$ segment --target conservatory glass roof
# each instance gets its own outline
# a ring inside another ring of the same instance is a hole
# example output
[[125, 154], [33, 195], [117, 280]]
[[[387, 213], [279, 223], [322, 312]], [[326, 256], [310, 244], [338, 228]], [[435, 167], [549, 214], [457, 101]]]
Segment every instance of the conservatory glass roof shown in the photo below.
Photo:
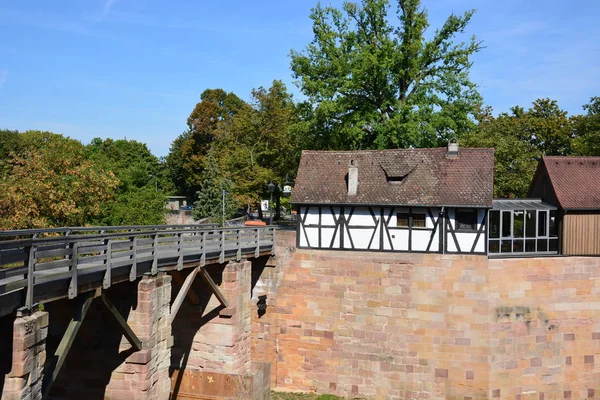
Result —
[[540, 199], [494, 199], [492, 203], [492, 209], [495, 210], [555, 210], [558, 208], [544, 202]]

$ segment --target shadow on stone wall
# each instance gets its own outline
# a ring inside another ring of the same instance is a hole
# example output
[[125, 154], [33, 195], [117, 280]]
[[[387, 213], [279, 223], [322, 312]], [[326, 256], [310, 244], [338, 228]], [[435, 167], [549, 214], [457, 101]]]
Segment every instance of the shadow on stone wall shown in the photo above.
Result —
[[[111, 380], [119, 379], [119, 373], [123, 381], [123, 390], [133, 383], [125, 379], [125, 373], [115, 371], [134, 351], [123, 335], [120, 326], [99, 298], [94, 299], [64, 364], [52, 389], [50, 395], [51, 399], [70, 399], [103, 400], [105, 396], [106, 387]], [[46, 304], [46, 309], [49, 313], [50, 322], [47, 343], [47, 367], [53, 359], [57, 347], [74, 312], [78, 299], [71, 300], [65, 299]], [[119, 284], [105, 292], [124, 318], [128, 318], [130, 311], [137, 309], [137, 282]]]
[[[184, 370], [189, 366], [193, 369], [203, 368], [205, 366], [197, 364], [198, 359], [190, 356], [194, 351], [194, 338], [197, 332], [205, 325], [214, 318], [217, 318], [223, 306], [219, 305], [211, 309], [209, 303], [213, 292], [208, 288], [201, 278], [197, 276], [191, 288], [198, 297], [200, 304], [193, 304], [186, 298], [183, 303], [172, 324], [172, 333], [174, 337], [174, 345], [171, 351], [171, 366], [170, 373], [171, 377], [175, 376], [175, 380], [172, 384], [172, 388], [171, 399], [176, 399], [179, 394], [183, 374], [176, 374], [175, 369]], [[225, 264], [206, 266], [205, 268], [213, 280], [218, 286], [222, 283]], [[172, 303], [182, 286], [174, 281], [172, 285]], [[184, 280], [190, 272], [183, 270], [182, 277]]]
[[15, 316], [16, 315], [13, 314], [0, 318], [0, 337], [4, 339], [0, 341], [0, 394], [2, 393], [4, 386], [6, 374], [7, 374], [11, 371], [12, 363], [13, 341], [13, 331]]

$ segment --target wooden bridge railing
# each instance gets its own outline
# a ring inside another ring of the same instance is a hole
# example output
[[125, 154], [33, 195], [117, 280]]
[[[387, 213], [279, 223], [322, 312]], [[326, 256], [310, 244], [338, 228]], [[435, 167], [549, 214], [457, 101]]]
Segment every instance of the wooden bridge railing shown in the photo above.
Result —
[[218, 224], [209, 224], [164, 225], [144, 225], [122, 226], [102, 226], [80, 227], [68, 227], [46, 228], [34, 229], [12, 230], [0, 230], [0, 240], [8, 240], [18, 238], [27, 238], [63, 236], [67, 236], [81, 234], [94, 234], [130, 232], [141, 231], [172, 230], [188, 230], [195, 231], [199, 229], [218, 228]]
[[0, 231], [0, 298], [19, 291], [26, 291], [21, 305], [30, 308], [37, 302], [44, 299], [59, 297], [75, 298], [83, 287], [99, 287], [108, 288], [116, 281], [128, 280], [133, 281], [145, 273], [155, 274], [161, 269], [182, 269], [187, 262], [195, 266], [211, 263], [221, 263], [231, 259], [240, 260], [242, 256], [257, 257], [264, 254], [274, 254], [275, 228], [269, 227], [216, 228], [212, 226], [186, 225], [163, 226], [96, 227], [83, 227], [12, 231]]

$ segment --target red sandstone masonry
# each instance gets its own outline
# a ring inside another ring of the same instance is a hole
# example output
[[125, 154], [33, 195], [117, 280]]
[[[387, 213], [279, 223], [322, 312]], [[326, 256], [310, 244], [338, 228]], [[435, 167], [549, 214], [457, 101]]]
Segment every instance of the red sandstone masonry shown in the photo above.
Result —
[[491, 309], [496, 312], [490, 325], [491, 345], [491, 371], [490, 390], [500, 390], [500, 398], [509, 399], [521, 394], [521, 398], [573, 398], [578, 399], [595, 398], [593, 393], [600, 394], [600, 368], [595, 365], [600, 356], [600, 340], [594, 339], [600, 331], [600, 259], [588, 257], [566, 257], [562, 258], [546, 258], [490, 260], [489, 267], [492, 274], [499, 278], [493, 280], [490, 289]]
[[13, 343], [13, 360], [11, 372], [6, 376], [4, 387], [0, 398], [7, 400], [32, 400], [41, 398], [41, 389], [43, 374], [44, 364], [46, 360], [46, 348], [45, 343], [48, 332], [48, 325], [49, 321], [47, 312], [38, 311], [30, 316], [17, 317], [14, 324]]
[[483, 256], [434, 255], [328, 251], [289, 250], [294, 235], [279, 231], [278, 257], [283, 256], [275, 270], [265, 270], [255, 289], [253, 303], [262, 295], [268, 296], [267, 314], [252, 321], [254, 358], [272, 362], [273, 381], [280, 388], [376, 398], [485, 399], [491, 398], [516, 399], [586, 398], [600, 392], [600, 370], [596, 365], [600, 359], [600, 263], [598, 258], [560, 258], [489, 260]]
[[[228, 263], [223, 270], [222, 281], [220, 288], [224, 296], [229, 302], [229, 308], [222, 310], [215, 316], [208, 320], [199, 329], [201, 319], [221, 305], [213, 295], [204, 310], [203, 315], [198, 308], [184, 303], [179, 312], [176, 323], [179, 330], [175, 336], [176, 340], [174, 351], [182, 356], [189, 352], [186, 369], [191, 370], [244, 375], [250, 372], [251, 364], [250, 354], [251, 349], [250, 336], [251, 327], [250, 308], [251, 264], [248, 260], [237, 263]], [[185, 348], [176, 339], [192, 336], [191, 349]], [[176, 362], [173, 367], [180, 368]]]
[[[128, 323], [142, 342], [142, 350], [134, 353], [115, 369], [106, 388], [105, 397], [110, 399], [141, 400], [165, 400], [169, 398], [170, 388], [169, 368], [170, 364], [170, 349], [172, 345], [171, 327], [169, 319], [171, 292], [171, 277], [165, 274], [161, 274], [155, 277], [144, 276], [138, 285], [138, 297], [137, 308], [131, 311], [128, 318]], [[124, 351], [132, 346], [123, 336], [120, 351]]]

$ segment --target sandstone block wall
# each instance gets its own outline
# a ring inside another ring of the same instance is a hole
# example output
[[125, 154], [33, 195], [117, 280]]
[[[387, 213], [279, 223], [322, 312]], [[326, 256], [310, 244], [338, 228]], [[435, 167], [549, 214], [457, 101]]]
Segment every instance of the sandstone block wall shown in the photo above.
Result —
[[[171, 327], [169, 320], [171, 289], [171, 276], [162, 274], [154, 277], [145, 275], [140, 281], [116, 285], [106, 292], [107, 296], [118, 309], [142, 343], [142, 350], [136, 352], [124, 336], [121, 329], [99, 298], [94, 300], [52, 389], [51, 394], [52, 399], [90, 399], [157, 400], [169, 398], [170, 386], [169, 368], [170, 364], [170, 348], [172, 344]], [[67, 299], [46, 304], [49, 313], [52, 344], [51, 355], [63, 334], [66, 324], [72, 316], [71, 304]]]
[[7, 400], [34, 400], [41, 399], [44, 364], [46, 360], [46, 342], [49, 321], [47, 312], [38, 311], [29, 316], [17, 317], [14, 323], [12, 361], [12, 370], [5, 376], [4, 386], [0, 398]]
[[[330, 393], [350, 397], [413, 399], [485, 399], [494, 398], [513, 399], [600, 398], [600, 370], [596, 366], [600, 356], [600, 261], [593, 258], [553, 258], [489, 260], [484, 256], [439, 255], [297, 250], [291, 248], [294, 233], [280, 232], [277, 257], [281, 257], [275, 269], [263, 271], [253, 291], [253, 358], [271, 362], [272, 380], [276, 388]], [[260, 315], [261, 296], [266, 299], [266, 313]]]
[[489, 286], [491, 314], [490, 335], [490, 398], [553, 399], [571, 398], [576, 399], [600, 398], [600, 258], [586, 257], [546, 258], [489, 260], [489, 269], [492, 279]]

